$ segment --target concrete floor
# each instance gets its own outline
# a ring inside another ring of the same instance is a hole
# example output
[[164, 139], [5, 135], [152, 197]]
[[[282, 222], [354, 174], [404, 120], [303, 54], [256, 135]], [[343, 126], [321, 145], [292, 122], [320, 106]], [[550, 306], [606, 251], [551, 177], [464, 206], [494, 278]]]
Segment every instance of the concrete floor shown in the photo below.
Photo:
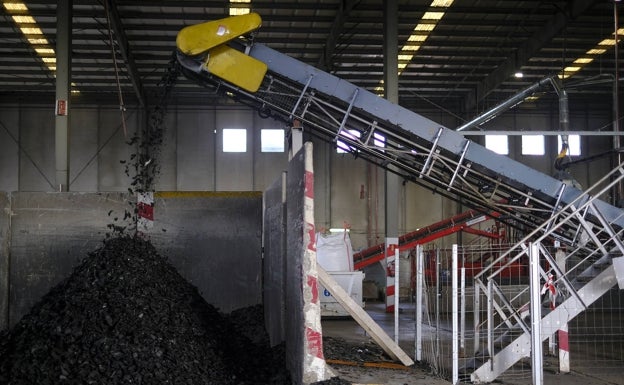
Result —
[[[441, 385], [447, 385], [451, 383], [433, 375], [425, 365], [416, 364], [411, 370], [366, 368], [337, 365], [331, 366], [339, 377], [355, 384], [396, 385], [418, 385], [422, 384]], [[356, 342], [373, 340], [352, 318], [322, 318], [323, 336], [342, 338], [346, 340]], [[399, 318], [399, 344], [410, 357], [414, 358], [414, 319], [413, 304], [402, 311]], [[368, 313], [384, 330], [392, 339], [394, 335], [394, 316], [385, 312], [385, 305], [381, 303], [367, 303], [365, 308]]]
[[[426, 365], [419, 363], [409, 370], [365, 368], [337, 365], [332, 366], [337, 375], [346, 380], [356, 384], [395, 385], [413, 385], [420, 384], [447, 385], [451, 383], [432, 372]], [[615, 369], [611, 372], [603, 371], [599, 373], [583, 373], [574, 371], [568, 374], [559, 374], [557, 359], [553, 357], [546, 357], [544, 361], [543, 384], [548, 385], [552, 384], [579, 385], [624, 385], [624, 374], [618, 373]], [[358, 324], [350, 318], [322, 318], [323, 336], [339, 338], [355, 342], [372, 340]], [[413, 304], [407, 303], [400, 306], [401, 311], [399, 315], [399, 345], [410, 357], [414, 358], [414, 325], [415, 317]], [[385, 304], [367, 302], [365, 308], [367, 312], [386, 332], [390, 338], [394, 338], [394, 315], [385, 313]], [[494, 382], [501, 384], [516, 385], [532, 385], [532, 376], [530, 366], [524, 369]]]

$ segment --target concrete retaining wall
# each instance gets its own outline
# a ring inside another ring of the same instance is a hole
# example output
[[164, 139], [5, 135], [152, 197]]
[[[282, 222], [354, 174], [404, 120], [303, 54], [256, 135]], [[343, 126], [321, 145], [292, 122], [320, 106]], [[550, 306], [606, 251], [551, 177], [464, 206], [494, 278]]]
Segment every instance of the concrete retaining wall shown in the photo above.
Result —
[[286, 203], [284, 195], [286, 172], [283, 177], [275, 181], [264, 193], [264, 215], [263, 240], [264, 254], [263, 277], [263, 297], [265, 322], [271, 345], [275, 346], [285, 340], [284, 320], [285, 316], [285, 271], [286, 267], [284, 258], [286, 257]]
[[10, 206], [9, 195], [4, 192], [0, 192], [0, 278], [0, 330], [6, 329], [9, 324], [9, 313], [8, 309], [9, 303], [9, 268], [10, 264], [9, 243], [10, 236], [9, 235], [11, 213]]
[[228, 313], [233, 310], [262, 303], [262, 255], [261, 251], [262, 207], [262, 192], [156, 192], [154, 203], [154, 226], [149, 233], [152, 242], [162, 254], [168, 256], [170, 261], [187, 280], [197, 287], [204, 298], [223, 312]]
[[331, 378], [332, 374], [324, 359], [320, 317], [321, 313], [318, 292], [314, 216], [314, 176], [312, 166], [312, 144], [308, 142], [290, 161], [285, 177], [275, 182], [265, 193], [265, 226], [264, 231], [265, 265], [265, 320], [273, 344], [284, 341], [286, 350], [286, 365], [291, 375], [293, 384], [307, 384]]

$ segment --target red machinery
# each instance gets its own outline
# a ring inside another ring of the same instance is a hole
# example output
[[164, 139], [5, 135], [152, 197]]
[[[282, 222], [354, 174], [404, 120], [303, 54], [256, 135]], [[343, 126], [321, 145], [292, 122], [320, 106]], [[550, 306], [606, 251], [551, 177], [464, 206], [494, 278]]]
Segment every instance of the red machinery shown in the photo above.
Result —
[[[484, 215], [472, 209], [462, 213], [399, 237], [399, 251], [411, 250], [417, 245], [425, 244], [446, 236], [462, 231], [496, 240], [503, 240], [507, 237], [504, 228], [496, 226], [489, 232], [471, 227], [486, 221], [498, 218], [500, 214], [493, 212]], [[354, 269], [358, 270], [378, 262], [385, 258], [385, 243], [371, 247], [354, 254]], [[465, 267], [465, 278], [471, 278], [482, 270], [483, 266], [488, 265], [490, 260], [495, 260], [499, 253], [497, 252], [473, 258], [464, 257], [460, 259], [459, 268]], [[436, 263], [435, 252], [431, 250], [425, 254], [425, 277], [427, 284], [432, 285], [436, 283]], [[503, 278], [514, 278], [527, 276], [526, 263], [517, 262], [503, 269], [500, 275]], [[412, 266], [412, 274], [415, 274], [415, 266]]]
[[[402, 251], [410, 250], [417, 245], [431, 242], [442, 237], [462, 231], [494, 239], [498, 239], [505, 235], [471, 228], [471, 226], [499, 217], [499, 213], [491, 212], [486, 215], [473, 210], [470, 210], [465, 212], [404, 235], [399, 238], [399, 250]], [[361, 269], [384, 259], [385, 244], [383, 243], [371, 247], [354, 254], [354, 269]]]

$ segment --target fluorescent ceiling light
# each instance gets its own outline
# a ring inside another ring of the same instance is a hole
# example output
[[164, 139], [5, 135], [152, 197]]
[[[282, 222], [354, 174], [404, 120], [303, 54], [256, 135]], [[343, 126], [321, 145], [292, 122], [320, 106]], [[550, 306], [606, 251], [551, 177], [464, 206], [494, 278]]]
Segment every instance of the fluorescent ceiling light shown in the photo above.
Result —
[[17, 24], [36, 24], [36, 22], [32, 16], [17, 15], [13, 15], [12, 18]]
[[[424, 13], [420, 21], [415, 26], [405, 45], [399, 50], [398, 57], [398, 75], [400, 76], [416, 54], [428, 37], [430, 32], [433, 31], [437, 24], [444, 16], [447, 8], [451, 6], [454, 0], [433, 0], [429, 6], [430, 10]], [[383, 81], [375, 88], [375, 92], [379, 95], [383, 95], [384, 91]], [[418, 41], [418, 45], [413, 43]]]
[[432, 31], [435, 27], [436, 24], [434, 23], [420, 23], [415, 26], [414, 31]]
[[605, 39], [598, 43], [599, 46], [611, 46], [615, 45], [615, 39]]
[[251, 9], [250, 7], [251, 3], [251, 0], [230, 0], [229, 14], [232, 16], [241, 15], [250, 13]]
[[[22, 2], [14, 1], [16, 2], [3, 2], [2, 4], [9, 14], [28, 42], [39, 56], [43, 62], [44, 66], [50, 71], [54, 73], [56, 70], [56, 55], [52, 46], [45, 37], [42, 30], [37, 24], [36, 20], [30, 15], [28, 7]], [[71, 94], [77, 94], [80, 92], [76, 88], [76, 84], [71, 82]]]
[[594, 59], [595, 58], [578, 58], [572, 63], [577, 64], [587, 64], [591, 63]]
[[590, 55], [600, 55], [605, 53], [606, 51], [606, 49], [602, 48], [595, 48], [588, 50], [586, 53]]
[[40, 56], [47, 55], [54, 55], [55, 53], [55, 51], [51, 48], [35, 48], [35, 50]]
[[425, 41], [428, 36], [429, 35], [423, 35], [413, 34], [409, 36], [408, 41], [409, 42], [420, 42]]
[[[586, 53], [573, 61], [572, 65], [567, 67], [557, 75], [561, 79], [565, 79], [571, 77], [585, 66], [593, 62], [597, 56], [601, 55], [607, 52], [607, 50], [615, 45], [616, 40], [614, 36], [613, 38], [607, 38], [602, 40], [594, 47], [586, 51]], [[624, 28], [619, 28], [616, 32], [611, 34], [612, 35], [618, 34], [618, 40], [620, 40], [620, 35], [624, 34]]]
[[27, 38], [28, 42], [32, 45], [44, 45], [48, 44], [48, 43], [47, 39], [43, 38]]
[[38, 27], [25, 27], [19, 26], [20, 29], [23, 34], [28, 36], [29, 35], [43, 35], [43, 34], [42, 30]]
[[10, 11], [25, 11], [28, 9], [27, 8], [24, 3], [18, 2], [4, 2], [3, 5], [5, 8], [6, 9]]
[[445, 13], [443, 12], [425, 12], [425, 13], [422, 18], [422, 20], [439, 20], [443, 17]]
[[[33, 48], [38, 53], [47, 55], [51, 54], [54, 55], [54, 51], [52, 48], [48, 48], [49, 44], [48, 40], [44, 37], [28, 37], [35, 35], [43, 35], [42, 31], [38, 26], [35, 19], [31, 16], [27, 14], [29, 10], [23, 2], [4, 2], [3, 5], [6, 10], [10, 13], [13, 20], [22, 33], [26, 36], [27, 41], [32, 45], [38, 45], [39, 47]], [[44, 62], [50, 63], [49, 62], [44, 59]], [[11, 14], [16, 12], [20, 14]]]

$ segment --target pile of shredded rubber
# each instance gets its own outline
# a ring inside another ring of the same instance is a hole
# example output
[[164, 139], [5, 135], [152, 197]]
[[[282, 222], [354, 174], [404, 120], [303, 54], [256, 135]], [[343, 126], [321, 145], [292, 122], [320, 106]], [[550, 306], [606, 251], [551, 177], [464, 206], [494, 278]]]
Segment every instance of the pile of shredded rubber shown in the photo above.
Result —
[[[250, 340], [246, 335], [254, 334], [240, 330], [250, 322], [236, 321], [237, 317], [250, 319], [244, 310], [225, 316], [204, 301], [194, 286], [184, 280], [170, 264], [158, 254], [150, 243], [137, 238], [122, 237], [106, 240], [101, 248], [87, 256], [68, 278], [55, 287], [10, 331], [0, 335], [0, 384], [219, 384], [291, 384], [285, 368], [283, 347], [269, 348], [265, 338]], [[251, 314], [261, 315], [262, 311], [252, 307]]]

